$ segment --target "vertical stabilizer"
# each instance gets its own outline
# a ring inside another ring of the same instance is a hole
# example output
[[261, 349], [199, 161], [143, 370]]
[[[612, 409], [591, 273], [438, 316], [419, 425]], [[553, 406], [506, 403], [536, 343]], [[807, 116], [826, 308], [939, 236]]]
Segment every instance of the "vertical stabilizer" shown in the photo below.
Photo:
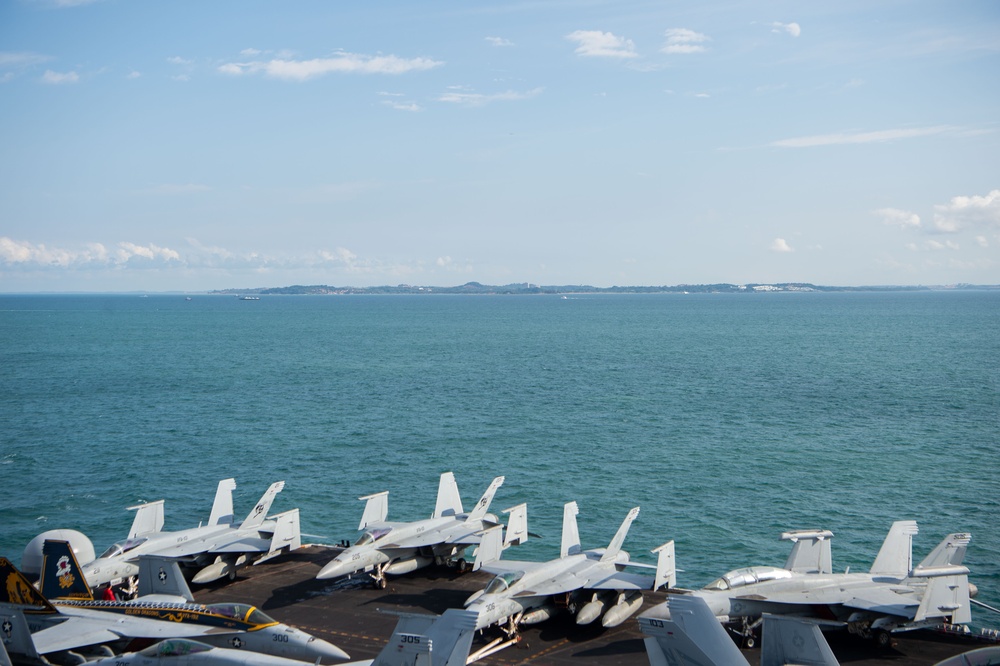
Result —
[[127, 507], [127, 510], [136, 511], [134, 519], [127, 538], [132, 539], [141, 536], [162, 531], [164, 523], [164, 510], [163, 508], [164, 500], [158, 500], [158, 501]]
[[388, 500], [388, 491], [383, 491], [372, 495], [360, 497], [359, 500], [366, 501], [366, 505], [358, 529], [363, 530], [372, 524], [376, 524], [385, 522], [387, 516]]
[[912, 567], [912, 537], [919, 533], [916, 521], [897, 521], [893, 523], [869, 572], [873, 575], [903, 578], [908, 574]]
[[560, 555], [563, 557], [581, 552], [580, 539], [576, 517], [579, 511], [577, 502], [573, 501], [565, 504], [564, 509], [562, 536]]
[[622, 549], [623, 544], [632, 523], [639, 515], [639, 507], [634, 507], [629, 512], [601, 558], [601, 562], [615, 561], [619, 553]]
[[464, 513], [460, 496], [456, 480], [452, 472], [447, 472], [440, 475], [438, 492], [434, 512], [431, 518], [437, 518], [445, 516], [455, 516]]
[[90, 588], [68, 541], [46, 540], [43, 544], [43, 555], [40, 585], [40, 590], [45, 597], [51, 599], [67, 599], [94, 600]]
[[283, 490], [285, 483], [283, 480], [272, 484], [267, 490], [240, 526], [241, 529], [250, 529], [259, 527], [265, 520], [273, 502], [277, 494]]
[[482, 520], [486, 514], [497, 490], [504, 483], [504, 477], [500, 476], [493, 479], [490, 485], [485, 492], [474, 508], [469, 514], [467, 520], [470, 521]]
[[150, 596], [175, 597], [181, 598], [190, 603], [194, 603], [194, 598], [188, 585], [181, 572], [179, 564], [175, 559], [154, 555], [139, 555], [138, 598], [142, 598]]
[[793, 546], [784, 568], [793, 572], [802, 573], [828, 574], [832, 573], [831, 539], [834, 534], [829, 530], [798, 530], [783, 533], [779, 539], [793, 541]]
[[0, 605], [3, 605], [17, 609], [22, 609], [30, 613], [58, 613], [58, 611], [7, 558], [0, 557], [0, 600]]
[[234, 520], [234, 513], [232, 496], [232, 492], [236, 487], [235, 479], [231, 478], [219, 481], [208, 525], [225, 525], [232, 524]]
[[703, 599], [697, 596], [681, 595], [670, 595], [665, 605], [669, 612], [664, 612], [663, 604], [638, 618], [641, 632], [648, 637], [645, 641], [650, 664], [660, 666], [750, 666], [747, 661]]
[[18, 610], [0, 609], [0, 624], [3, 628], [0, 644], [0, 666], [11, 666], [10, 654], [15, 654], [32, 663], [46, 663], [39, 655], [34, 645], [27, 622], [22, 611]]
[[652, 550], [651, 552], [658, 555], [656, 572], [654, 580], [653, 590], [656, 591], [665, 585], [671, 589], [676, 587], [677, 583], [677, 575], [675, 555], [675, 542], [672, 540]]
[[789, 616], [764, 614], [761, 644], [761, 666], [839, 666], [839, 663], [822, 633], [820, 627], [814, 622]]
[[509, 516], [503, 542], [503, 548], [505, 549], [513, 545], [519, 545], [524, 543], [528, 539], [527, 516], [527, 505], [523, 503], [514, 507], [501, 511]]
[[502, 536], [502, 526], [498, 525], [488, 529], [482, 533], [481, 541], [476, 552], [476, 557], [473, 567], [473, 571], [477, 571], [484, 565], [499, 560], [502, 554], [503, 549]]
[[465, 666], [470, 650], [478, 616], [475, 612], [457, 609], [449, 609], [439, 616], [411, 614], [402, 614], [389, 641], [373, 662], [373, 666]]
[[971, 533], [954, 533], [948, 535], [917, 567], [918, 571], [925, 568], [962, 565], [967, 548], [971, 540]]

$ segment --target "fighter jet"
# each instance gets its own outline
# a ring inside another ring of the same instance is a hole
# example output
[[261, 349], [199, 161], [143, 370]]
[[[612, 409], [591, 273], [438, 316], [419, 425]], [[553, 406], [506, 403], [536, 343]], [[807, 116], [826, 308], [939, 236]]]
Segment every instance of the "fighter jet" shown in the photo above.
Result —
[[258, 564], [281, 553], [299, 548], [301, 544], [298, 508], [268, 518], [267, 514], [276, 496], [284, 487], [283, 481], [271, 485], [245, 519], [238, 525], [233, 523], [232, 491], [237, 486], [234, 479], [220, 480], [208, 524], [180, 531], [164, 531], [163, 500], [130, 507], [136, 514], [126, 540], [112, 545], [98, 558], [84, 565], [84, 574], [90, 588], [96, 588], [138, 574], [138, 557], [142, 554], [155, 554], [179, 559], [184, 569], [194, 571], [191, 581], [197, 584], [209, 583], [224, 577], [235, 579], [238, 567], [251, 563]]
[[[342, 666], [465, 666], [474, 633], [475, 617], [466, 611], [452, 609], [439, 616], [402, 614], [391, 638], [376, 659], [350, 662]], [[176, 638], [162, 641], [142, 650], [118, 655], [108, 654], [101, 658], [85, 662], [90, 666], [306, 666], [309, 662], [272, 655], [210, 645], [200, 640]], [[3, 639], [0, 643], [0, 666], [11, 666], [6, 650], [24, 655], [32, 661], [44, 663], [34, 648], [23, 613], [18, 610], [3, 616]]]
[[[586, 625], [600, 618], [604, 627], [618, 626], [639, 609], [643, 601], [641, 590], [658, 588], [669, 581], [660, 574], [672, 567], [673, 541], [654, 550], [659, 554], [657, 566], [631, 562], [629, 554], [621, 549], [631, 524], [639, 514], [638, 506], [629, 512], [607, 549], [581, 550], [577, 521], [578, 507], [576, 501], [564, 505], [563, 528], [560, 557], [546, 562], [500, 561], [499, 532], [497, 528], [490, 529], [484, 537], [473, 570], [483, 569], [497, 576], [485, 588], [475, 593], [465, 602], [465, 607], [478, 613], [477, 629], [481, 629], [497, 623], [504, 625], [509, 636], [514, 636], [519, 626], [541, 622], [563, 609], [575, 613], [577, 624]], [[656, 570], [656, 577], [623, 572], [625, 565]]]
[[[464, 512], [453, 472], [441, 474], [435, 509], [431, 518], [412, 522], [387, 522], [388, 491], [358, 498], [367, 502], [358, 530], [366, 530], [358, 540], [320, 570], [316, 579], [331, 579], [363, 571], [370, 572], [373, 583], [378, 588], [386, 587], [386, 575], [401, 575], [433, 564], [456, 563], [461, 570], [466, 568], [465, 549], [480, 543], [483, 530], [498, 524], [497, 517], [487, 512], [497, 490], [503, 483], [504, 477], [495, 477], [472, 511]], [[521, 505], [511, 510], [505, 546], [523, 543], [527, 538], [526, 509]]]
[[[142, 558], [140, 579], [143, 596], [133, 601], [96, 601], [84, 581], [72, 550], [67, 542], [46, 542], [43, 566], [43, 591], [38, 591], [6, 558], [0, 558], [0, 623], [5, 627], [13, 611], [25, 614], [33, 649], [41, 655], [92, 652], [108, 654], [111, 646], [120, 650], [136, 639], [159, 640], [177, 638], [193, 638], [215, 645], [307, 661], [340, 661], [350, 658], [346, 653], [328, 642], [277, 621], [251, 605], [236, 603], [202, 605], [179, 600], [192, 598], [177, 563], [150, 556]], [[57, 588], [72, 599], [50, 600], [43, 592]], [[58, 569], [58, 576], [46, 575], [45, 569]]]
[[971, 621], [970, 600], [978, 590], [968, 580], [969, 570], [961, 564], [971, 537], [965, 533], [950, 534], [916, 567], [912, 567], [912, 538], [918, 531], [915, 521], [899, 521], [893, 524], [869, 572], [865, 573], [833, 573], [830, 546], [831, 531], [797, 531], [784, 533], [781, 538], [795, 543], [784, 567], [750, 567], [729, 572], [701, 589], [678, 591], [704, 598], [715, 617], [727, 624], [735, 622], [742, 625], [738, 630], [749, 647], [755, 640], [754, 632], [763, 613], [786, 614], [835, 620], [854, 634], [872, 638], [880, 645], [889, 645], [891, 632], [909, 630], [943, 623], [962, 624]]
[[[640, 615], [638, 619], [641, 632], [645, 635], [644, 641], [650, 666], [751, 666], [709, 608], [704, 599], [691, 595], [669, 596], [667, 601]], [[788, 664], [816, 666], [840, 666], [816, 623], [795, 617], [764, 614], [760, 666], [784, 666]]]

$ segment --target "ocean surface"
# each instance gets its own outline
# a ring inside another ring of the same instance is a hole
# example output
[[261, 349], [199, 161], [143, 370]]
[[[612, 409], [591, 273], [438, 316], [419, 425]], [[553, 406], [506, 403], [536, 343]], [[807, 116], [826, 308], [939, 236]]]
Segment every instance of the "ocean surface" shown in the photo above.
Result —
[[[129, 531], [133, 504], [165, 498], [166, 529], [184, 529], [207, 520], [218, 480], [234, 476], [236, 514], [247, 514], [271, 481], [286, 480], [272, 512], [299, 507], [306, 542], [355, 540], [365, 494], [389, 490], [389, 519], [411, 520], [431, 515], [440, 473], [453, 470], [468, 508], [496, 475], [506, 476], [492, 509], [528, 502], [530, 530], [540, 534], [508, 557], [543, 560], [558, 554], [563, 503], [576, 499], [584, 548], [605, 546], [631, 506], [642, 508], [625, 544], [634, 559], [654, 563], [650, 549], [675, 539], [681, 586], [701, 586], [734, 567], [783, 564], [791, 545], [778, 539], [784, 529], [832, 529], [834, 570], [867, 570], [893, 520], [918, 520], [913, 559], [918, 562], [950, 531], [973, 534], [966, 561], [983, 602], [1000, 607], [1000, 292], [947, 292], [505, 296], [266, 296], [251, 302], [228, 296], [0, 296], [0, 554], [19, 564], [26, 542], [45, 529], [72, 528], [89, 535], [98, 554]], [[974, 608], [977, 624], [1000, 625], [1000, 620]]]

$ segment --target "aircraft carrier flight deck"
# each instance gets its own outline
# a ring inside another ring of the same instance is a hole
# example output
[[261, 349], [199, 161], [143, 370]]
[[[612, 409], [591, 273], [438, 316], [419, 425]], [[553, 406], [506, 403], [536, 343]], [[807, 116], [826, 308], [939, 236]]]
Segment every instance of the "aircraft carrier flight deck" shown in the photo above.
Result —
[[[337, 554], [338, 549], [312, 545], [243, 571], [235, 581], [193, 589], [198, 603], [233, 601], [254, 604], [279, 621], [285, 622], [330, 641], [348, 652], [352, 659], [373, 659], [391, 637], [397, 619], [390, 612], [441, 613], [449, 608], [460, 608], [468, 596], [488, 583], [492, 576], [481, 572], [464, 574], [442, 567], [429, 567], [404, 576], [389, 578], [386, 589], [374, 589], [367, 574], [340, 580], [315, 580], [316, 573]], [[611, 630], [594, 625], [578, 627], [569, 614], [522, 629], [522, 641], [477, 663], [506, 665], [525, 664], [537, 665], [586, 664], [645, 666], [649, 664], [638, 625], [634, 618]], [[855, 666], [929, 666], [951, 656], [985, 644], [921, 631], [894, 635], [892, 647], [880, 650], [869, 641], [839, 631], [826, 636], [840, 663]], [[665, 600], [666, 594], [645, 592], [645, 602], [638, 614]], [[760, 651], [755, 649], [742, 651], [751, 665], [759, 664]], [[493, 633], [475, 638], [473, 652], [486, 643]]]

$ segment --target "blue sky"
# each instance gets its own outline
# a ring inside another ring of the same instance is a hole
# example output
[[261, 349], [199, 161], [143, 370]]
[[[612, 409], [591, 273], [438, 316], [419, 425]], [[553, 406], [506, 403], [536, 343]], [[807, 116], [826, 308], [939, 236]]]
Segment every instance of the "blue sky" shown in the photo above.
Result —
[[810, 282], [829, 285], [1000, 283], [1000, 1], [676, 2], [613, 1], [461, 2], [2, 0], [0, 4], [0, 291], [170, 291], [312, 284], [343, 285], [505, 283], [640, 285], [729, 282]]

